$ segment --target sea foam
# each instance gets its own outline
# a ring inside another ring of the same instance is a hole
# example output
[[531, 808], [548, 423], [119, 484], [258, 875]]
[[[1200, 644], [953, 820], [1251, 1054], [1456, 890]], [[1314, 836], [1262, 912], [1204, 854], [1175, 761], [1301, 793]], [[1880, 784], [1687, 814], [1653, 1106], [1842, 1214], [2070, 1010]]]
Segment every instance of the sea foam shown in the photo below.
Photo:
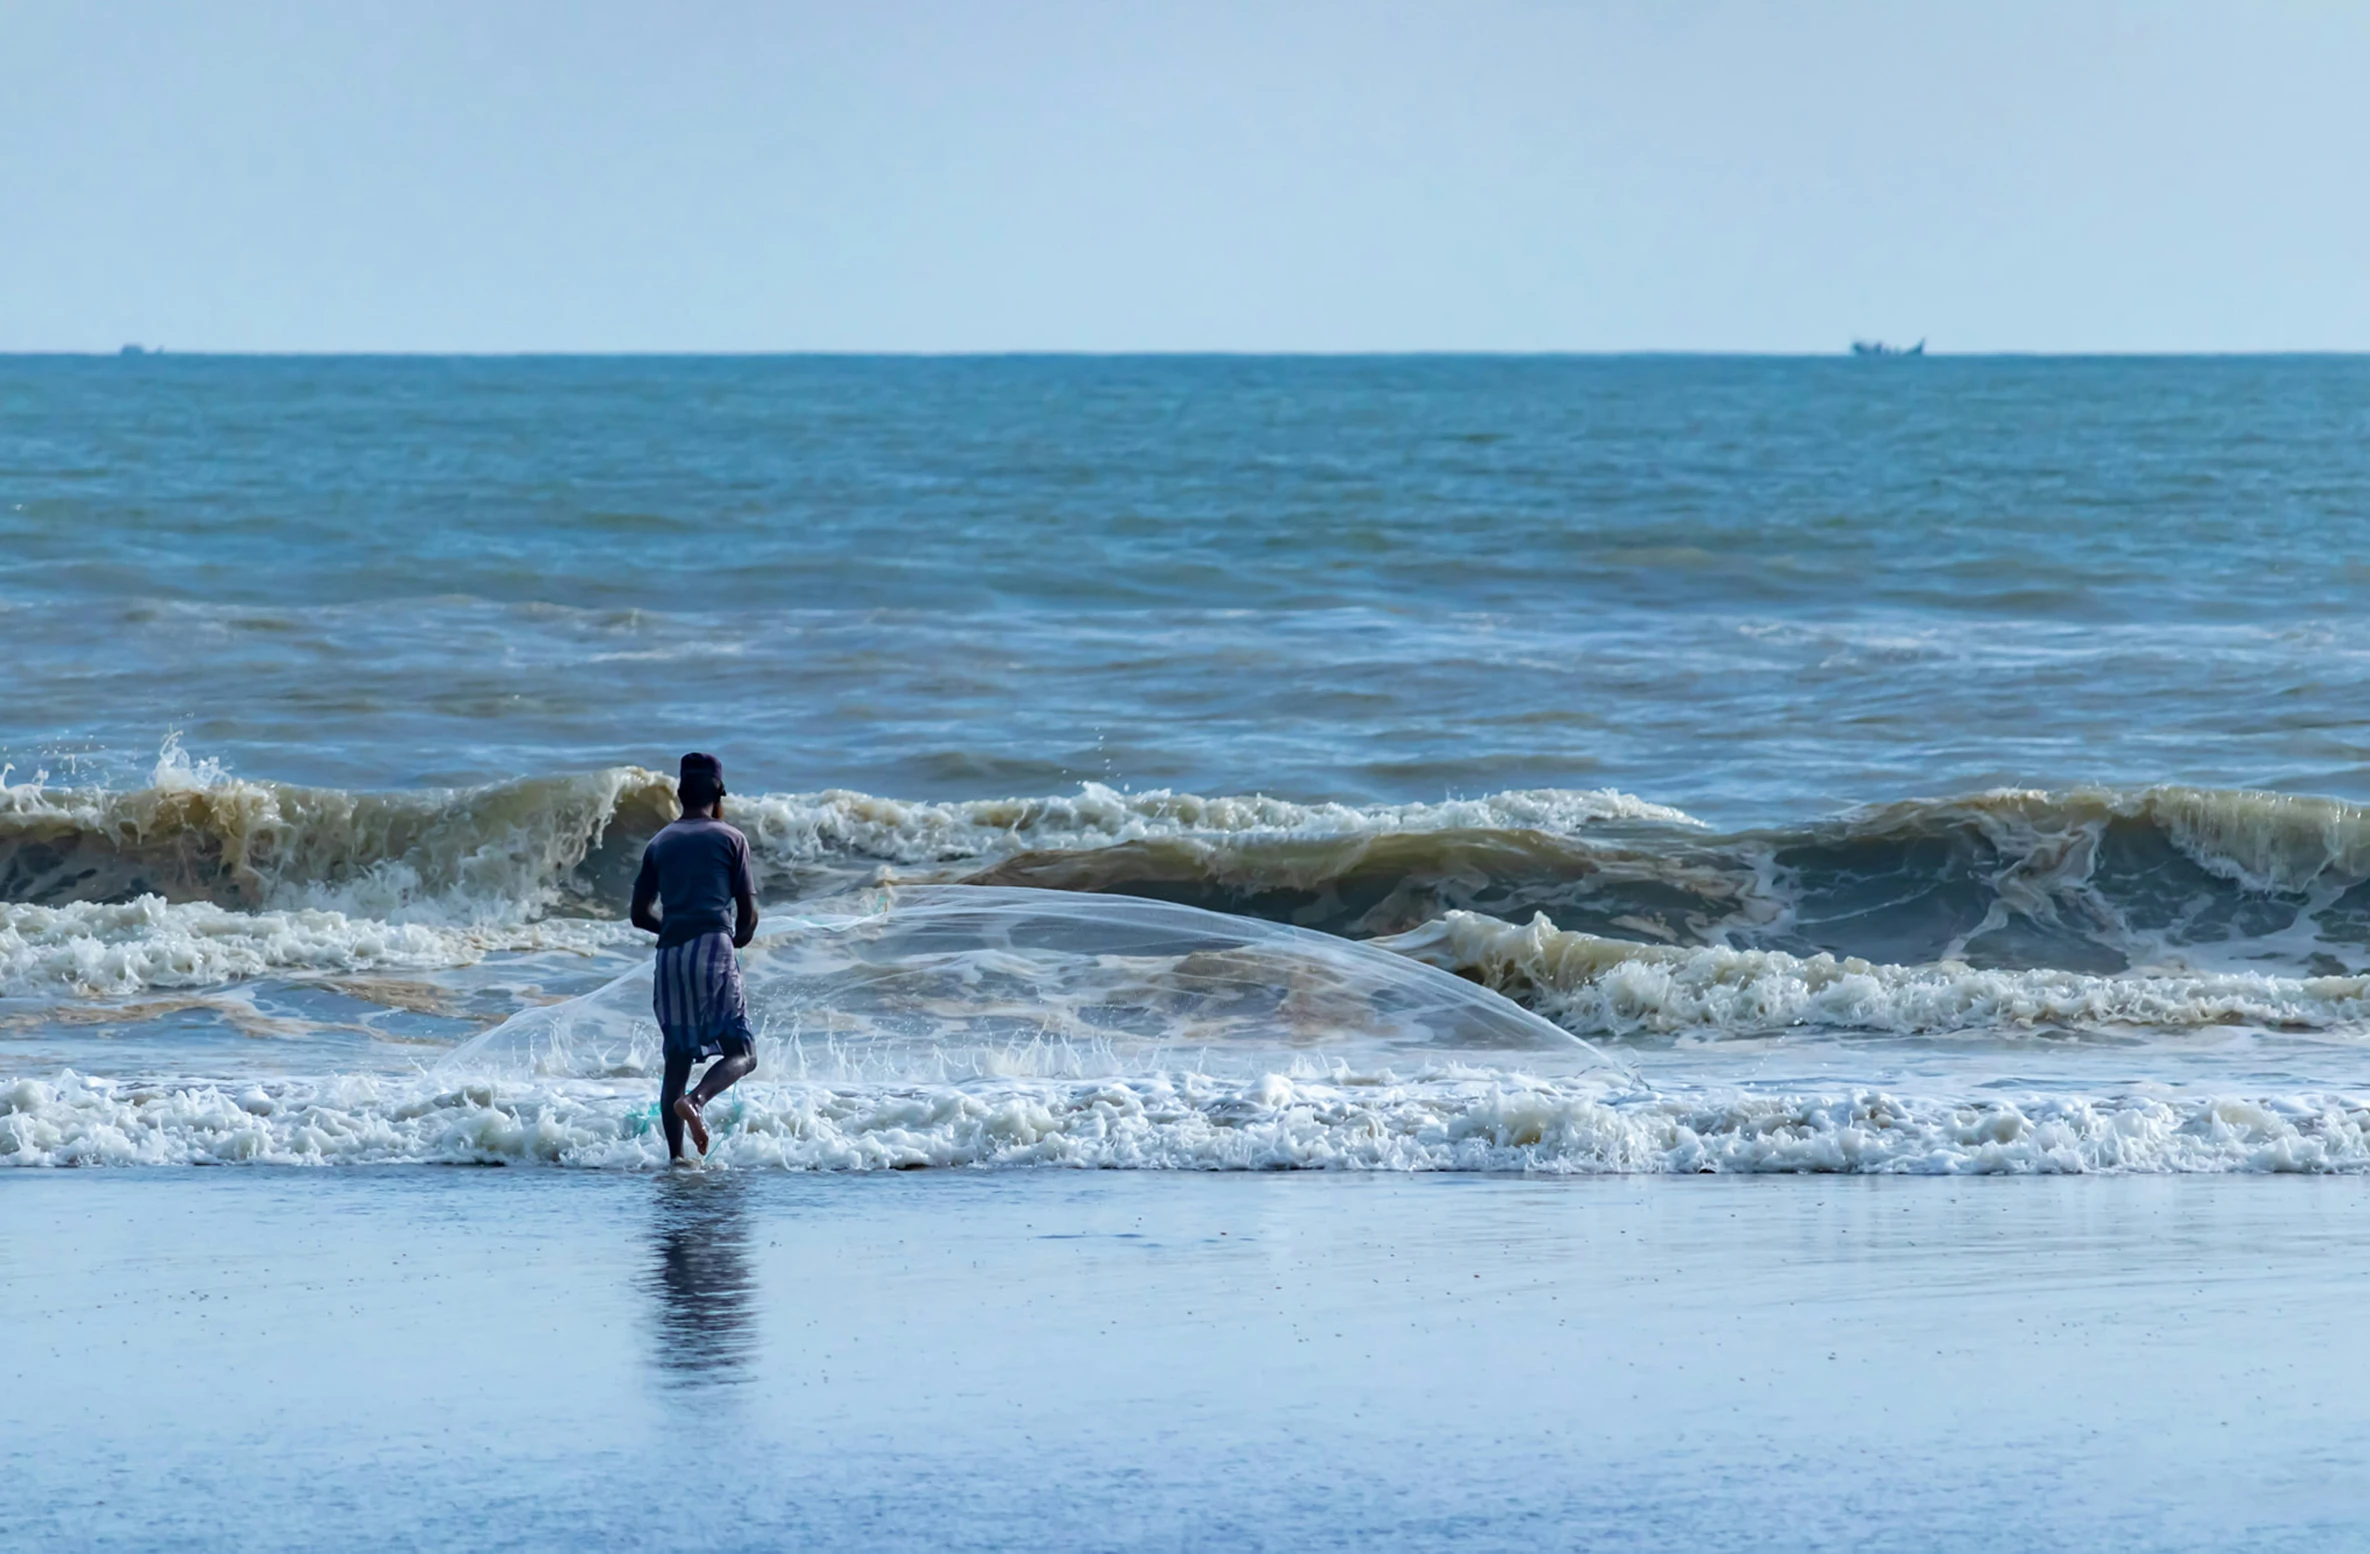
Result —
[[2132, 973], [2104, 976], [2054, 970], [1985, 969], [1954, 962], [1904, 966], [1830, 955], [1641, 944], [1559, 929], [1542, 914], [1524, 925], [1454, 911], [1416, 931], [1375, 942], [1471, 978], [1585, 1036], [1748, 1036], [1800, 1027], [1910, 1034], [1977, 1030], [2143, 1028], [2186, 1030], [2226, 1024], [2315, 1031], [2370, 1026], [2370, 976], [2287, 977], [2265, 973]]
[[[2357, 1172], [2370, 1169], [2370, 1098], [2352, 1094], [1912, 1096], [1873, 1090], [1763, 1094], [1734, 1089], [1621, 1093], [1589, 1080], [1399, 1078], [1388, 1074], [1234, 1080], [1183, 1073], [1085, 1082], [991, 1081], [955, 1086], [743, 1082], [710, 1110], [713, 1166], [824, 1171], [1042, 1167], [1213, 1170], [1503, 1171], [1554, 1174], [1765, 1172], [1956, 1174], [2119, 1172]], [[648, 1086], [538, 1080], [346, 1077], [316, 1081], [140, 1087], [71, 1075], [0, 1083], [0, 1165], [498, 1164], [647, 1170], [665, 1161]]]
[[474, 965], [495, 952], [552, 950], [585, 953], [642, 940], [622, 922], [557, 918], [522, 923], [457, 926], [394, 922], [311, 908], [240, 912], [201, 902], [170, 903], [152, 894], [121, 903], [78, 903], [57, 907], [0, 903], [0, 996], [127, 995], [150, 989], [200, 989], [257, 977], [390, 970], [431, 970]]

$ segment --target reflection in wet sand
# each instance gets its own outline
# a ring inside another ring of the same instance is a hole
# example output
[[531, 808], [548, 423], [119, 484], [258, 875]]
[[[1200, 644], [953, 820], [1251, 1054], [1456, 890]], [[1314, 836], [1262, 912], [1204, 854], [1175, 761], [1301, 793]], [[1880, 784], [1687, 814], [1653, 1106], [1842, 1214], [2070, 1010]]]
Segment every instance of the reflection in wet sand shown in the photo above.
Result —
[[757, 1282], [749, 1255], [745, 1182], [728, 1175], [673, 1171], [655, 1183], [649, 1257], [641, 1283], [651, 1299], [654, 1333], [653, 1360], [664, 1383], [678, 1388], [739, 1384], [749, 1378], [759, 1342], [756, 1328]]

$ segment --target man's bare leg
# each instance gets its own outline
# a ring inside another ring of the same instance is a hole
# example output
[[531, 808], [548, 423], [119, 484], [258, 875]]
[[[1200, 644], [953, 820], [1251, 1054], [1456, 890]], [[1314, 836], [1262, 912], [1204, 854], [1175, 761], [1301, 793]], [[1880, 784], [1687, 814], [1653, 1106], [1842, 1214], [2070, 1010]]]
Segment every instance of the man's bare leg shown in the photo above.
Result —
[[722, 1092], [754, 1070], [756, 1063], [753, 1053], [738, 1053], [722, 1057], [710, 1066], [696, 1087], [675, 1101], [670, 1109], [678, 1130], [687, 1129], [695, 1146], [704, 1158], [709, 1146], [709, 1137], [702, 1114], [705, 1106]]
[[678, 1132], [687, 1131], [696, 1154], [704, 1158], [709, 1146], [709, 1136], [697, 1102], [688, 1094], [674, 1101], [672, 1108], [672, 1118]]
[[[677, 1107], [684, 1096], [696, 1058], [669, 1056], [665, 1061], [659, 1112], [671, 1162], [680, 1162], [684, 1159], [683, 1142], [685, 1123]], [[705, 1140], [703, 1128], [699, 1141], [704, 1152]]]

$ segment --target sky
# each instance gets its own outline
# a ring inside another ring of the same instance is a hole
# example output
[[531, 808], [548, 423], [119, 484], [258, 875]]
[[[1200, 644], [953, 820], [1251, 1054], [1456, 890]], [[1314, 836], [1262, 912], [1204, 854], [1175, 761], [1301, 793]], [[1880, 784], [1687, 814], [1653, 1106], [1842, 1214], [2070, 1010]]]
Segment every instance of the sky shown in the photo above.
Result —
[[490, 0], [122, 3], [0, 0], [0, 350], [445, 351], [1839, 351], [1855, 336], [1930, 340], [1935, 351], [2370, 350], [2370, 5], [2080, 1], [1548, 4], [1510, 0], [851, 4]]

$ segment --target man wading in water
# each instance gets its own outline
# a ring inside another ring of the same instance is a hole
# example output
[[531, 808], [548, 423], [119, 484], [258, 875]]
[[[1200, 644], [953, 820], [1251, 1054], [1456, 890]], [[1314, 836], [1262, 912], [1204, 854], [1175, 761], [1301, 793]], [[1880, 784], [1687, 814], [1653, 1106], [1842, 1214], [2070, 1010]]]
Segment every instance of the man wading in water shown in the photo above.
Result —
[[[662, 829], [647, 845], [633, 894], [630, 917], [633, 926], [659, 935], [653, 1005], [663, 1036], [664, 1072], [659, 1109], [672, 1162], [682, 1162], [685, 1129], [703, 1158], [710, 1144], [702, 1108], [757, 1066], [735, 951], [751, 942], [758, 921], [748, 841], [720, 817], [725, 788], [719, 759], [709, 754], [683, 755], [679, 780], [682, 818]], [[719, 1059], [692, 1090], [685, 1090], [693, 1066], [711, 1055]]]

